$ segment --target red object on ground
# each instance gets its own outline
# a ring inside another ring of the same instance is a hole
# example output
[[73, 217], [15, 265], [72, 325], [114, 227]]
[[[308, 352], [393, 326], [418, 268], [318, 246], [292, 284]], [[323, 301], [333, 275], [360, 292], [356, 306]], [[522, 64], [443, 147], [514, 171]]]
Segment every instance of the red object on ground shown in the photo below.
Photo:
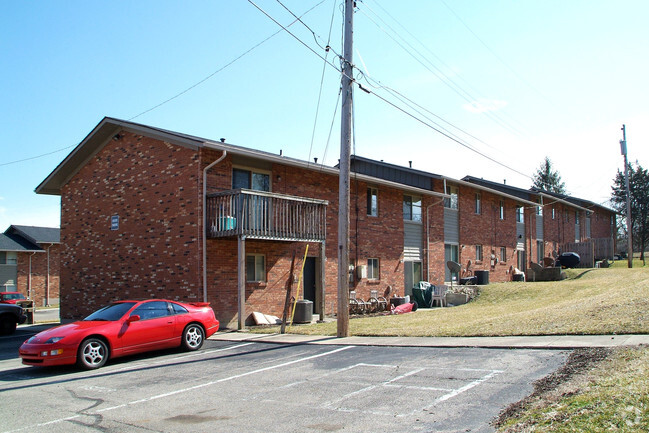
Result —
[[415, 304], [411, 303], [404, 303], [392, 309], [391, 313], [394, 314], [399, 314], [408, 313], [412, 311]]
[[144, 301], [118, 301], [95, 312], [83, 320], [49, 329], [30, 338], [20, 347], [19, 355], [22, 359], [23, 364], [37, 366], [76, 364], [81, 368], [92, 369], [102, 367], [109, 358], [117, 357], [155, 350], [182, 346], [186, 350], [197, 350], [203, 345], [204, 340], [218, 331], [219, 323], [208, 303], [184, 303], [167, 300], [152, 299]]

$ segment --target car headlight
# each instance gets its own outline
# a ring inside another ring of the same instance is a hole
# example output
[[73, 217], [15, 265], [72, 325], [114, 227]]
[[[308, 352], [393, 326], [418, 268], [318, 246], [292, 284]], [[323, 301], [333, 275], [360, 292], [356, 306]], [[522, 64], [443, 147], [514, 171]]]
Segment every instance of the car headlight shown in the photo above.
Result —
[[44, 345], [45, 344], [51, 344], [56, 343], [64, 338], [65, 337], [52, 337], [45, 341]]

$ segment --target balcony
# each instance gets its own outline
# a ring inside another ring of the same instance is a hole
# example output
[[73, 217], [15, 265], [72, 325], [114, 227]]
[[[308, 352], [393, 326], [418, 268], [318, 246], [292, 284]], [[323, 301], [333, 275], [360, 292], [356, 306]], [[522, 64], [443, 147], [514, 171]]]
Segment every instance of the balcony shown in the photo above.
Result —
[[208, 194], [206, 198], [206, 210], [207, 214], [206, 229], [208, 238], [238, 237], [242, 236], [246, 238], [293, 241], [324, 241], [326, 237], [326, 211], [327, 201], [245, 189], [239, 189]]

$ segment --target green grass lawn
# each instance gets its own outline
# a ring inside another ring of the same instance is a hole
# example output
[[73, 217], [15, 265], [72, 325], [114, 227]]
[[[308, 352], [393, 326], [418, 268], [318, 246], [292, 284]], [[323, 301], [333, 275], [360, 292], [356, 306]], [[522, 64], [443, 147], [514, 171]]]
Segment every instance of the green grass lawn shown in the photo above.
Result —
[[[349, 325], [350, 335], [361, 336], [492, 336], [649, 333], [649, 268], [638, 266], [632, 269], [620, 266], [618, 261], [614, 267], [603, 269], [575, 269], [567, 271], [568, 279], [555, 282], [517, 282], [497, 283], [482, 287], [477, 299], [465, 305], [449, 308], [419, 309], [415, 313], [352, 318]], [[295, 326], [288, 330], [292, 333], [319, 335], [336, 335], [337, 322]], [[252, 332], [279, 332], [279, 327], [259, 328]]]

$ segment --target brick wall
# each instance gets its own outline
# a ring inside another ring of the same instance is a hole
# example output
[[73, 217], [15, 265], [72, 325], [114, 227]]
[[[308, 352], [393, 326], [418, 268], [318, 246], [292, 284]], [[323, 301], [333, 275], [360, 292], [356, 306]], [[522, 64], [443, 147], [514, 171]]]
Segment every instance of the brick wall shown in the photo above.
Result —
[[[61, 319], [81, 318], [98, 307], [117, 299], [163, 297], [185, 301], [203, 300], [200, 279], [200, 221], [201, 217], [199, 181], [201, 175], [198, 154], [193, 150], [125, 132], [119, 141], [110, 141], [63, 187], [61, 199]], [[111, 218], [114, 214], [119, 216], [119, 230], [111, 230]]]
[[[459, 252], [461, 264], [465, 269], [471, 259], [473, 270], [489, 270], [489, 281], [507, 281], [511, 279], [509, 268], [517, 266], [516, 209], [517, 203], [513, 200], [466, 186], [461, 186], [459, 191], [460, 227], [460, 245]], [[479, 215], [475, 211], [475, 193], [480, 193], [482, 211]], [[482, 245], [483, 255], [483, 261], [476, 261], [476, 245]], [[504, 218], [500, 219], [500, 206], [501, 200], [504, 204]], [[506, 248], [505, 261], [501, 260], [501, 247]], [[497, 263], [492, 263], [491, 258], [492, 253], [498, 258]]]
[[[49, 248], [49, 275], [48, 272], [48, 255], [46, 251], [34, 253], [17, 253], [17, 290], [34, 301], [34, 305], [38, 307], [44, 306], [48, 304], [58, 303], [59, 294], [60, 254], [60, 245], [57, 244], [53, 245], [45, 244], [40, 246], [46, 250]], [[48, 279], [49, 281], [49, 300], [47, 300], [48, 290]], [[30, 258], [31, 260], [31, 281], [30, 278]]]

